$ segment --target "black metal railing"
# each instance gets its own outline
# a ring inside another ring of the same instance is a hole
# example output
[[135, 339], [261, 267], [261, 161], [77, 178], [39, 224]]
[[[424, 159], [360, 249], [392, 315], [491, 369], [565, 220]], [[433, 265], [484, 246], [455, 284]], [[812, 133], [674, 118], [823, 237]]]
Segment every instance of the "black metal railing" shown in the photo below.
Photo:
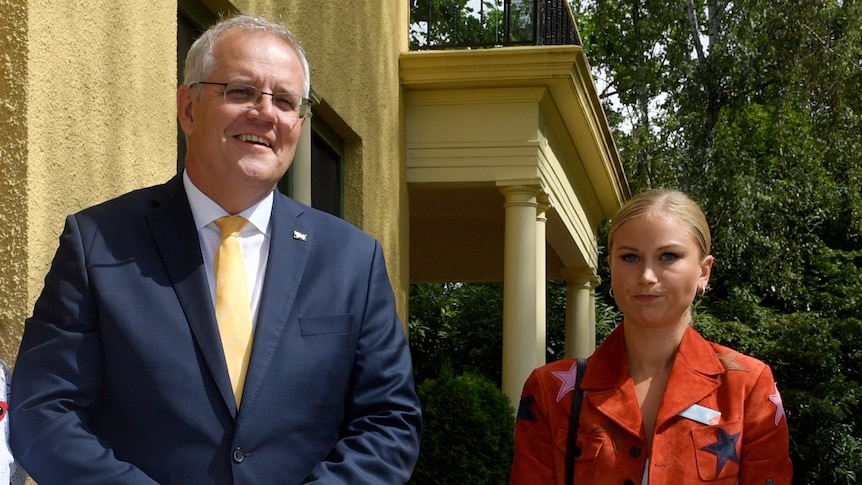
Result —
[[582, 45], [575, 25], [571, 9], [567, 0], [410, 0], [411, 17], [410, 28], [410, 50], [460, 48], [474, 48], [521, 45]]

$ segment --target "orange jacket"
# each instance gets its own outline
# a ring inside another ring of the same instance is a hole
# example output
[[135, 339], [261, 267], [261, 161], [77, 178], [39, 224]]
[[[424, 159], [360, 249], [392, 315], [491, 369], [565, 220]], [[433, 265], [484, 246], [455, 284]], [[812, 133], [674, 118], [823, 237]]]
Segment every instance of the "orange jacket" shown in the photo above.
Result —
[[[649, 458], [649, 484], [678, 484], [709, 483], [715, 485], [790, 484], [792, 475], [787, 424], [780, 396], [768, 366], [761, 361], [705, 340], [692, 327], [687, 330], [679, 346], [657, 417], [651, 456], [647, 456], [646, 439], [632, 379], [628, 371], [622, 323], [589, 358], [582, 384], [584, 390], [577, 442], [580, 454], [576, 460], [575, 483], [579, 485], [595, 483], [640, 485]], [[564, 359], [535, 369], [525, 384], [518, 413], [515, 438], [515, 456], [511, 474], [511, 485], [564, 485], [566, 442], [576, 369], [576, 360]], [[710, 422], [709, 410], [719, 411], [721, 415]], [[680, 416], [688, 408], [694, 419]]]

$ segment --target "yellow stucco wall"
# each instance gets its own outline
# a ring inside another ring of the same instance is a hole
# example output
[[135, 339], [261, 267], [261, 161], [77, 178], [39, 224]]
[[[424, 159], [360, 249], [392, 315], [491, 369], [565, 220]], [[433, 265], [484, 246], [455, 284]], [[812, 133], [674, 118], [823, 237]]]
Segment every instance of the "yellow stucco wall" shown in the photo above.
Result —
[[25, 2], [18, 1], [0, 0], [0, 62], [0, 356], [7, 359], [15, 355], [20, 334], [20, 325], [25, 315], [27, 300], [27, 201], [27, 125], [26, 121], [27, 93], [27, 29], [26, 20], [27, 10]]
[[[175, 173], [176, 141], [175, 103], [177, 2], [165, 0], [0, 0], [0, 65], [4, 74], [0, 80], [0, 285], [0, 357], [13, 362], [24, 323], [42, 287], [66, 215], [136, 188], [163, 182]], [[216, 9], [227, 4], [242, 12], [282, 19], [295, 32], [306, 49], [312, 69], [312, 88], [326, 106], [320, 117], [345, 136], [345, 217], [382, 241], [401, 316], [406, 318], [408, 281], [407, 220], [402, 97], [398, 74], [398, 56], [407, 46], [408, 1], [400, 0], [301, 1], [255, 0], [241, 1], [203, 0]]]
[[80, 2], [61, 0], [24, 1], [1, 4], [3, 29], [14, 32], [14, 37], [3, 39], [1, 58], [12, 58], [13, 90], [2, 90], [0, 105], [6, 109], [15, 102], [11, 134], [1, 135], [3, 179], [3, 202], [2, 229], [16, 231], [15, 240], [1, 242], [4, 249], [0, 277], [4, 293], [0, 357], [13, 361], [24, 321], [37, 297], [54, 252], [65, 215], [132, 189], [162, 181], [175, 172], [176, 2], [156, 0], [146, 2], [109, 0]]

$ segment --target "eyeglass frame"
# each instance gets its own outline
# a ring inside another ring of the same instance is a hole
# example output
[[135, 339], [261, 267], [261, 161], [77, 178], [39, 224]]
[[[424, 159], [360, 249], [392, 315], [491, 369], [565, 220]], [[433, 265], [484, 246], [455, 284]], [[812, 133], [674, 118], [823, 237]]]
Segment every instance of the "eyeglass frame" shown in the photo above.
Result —
[[[298, 119], [310, 118], [313, 114], [311, 110], [314, 103], [312, 99], [302, 96], [287, 92], [272, 93], [263, 91], [255, 86], [238, 82], [223, 82], [197, 81], [189, 84], [189, 88], [199, 85], [209, 85], [222, 86], [224, 89], [222, 95], [225, 104], [233, 106], [237, 106], [237, 104], [228, 101], [228, 86], [233, 85], [251, 89], [259, 93], [257, 100], [250, 106], [243, 108], [243, 111], [250, 111], [260, 106], [263, 99], [263, 95], [269, 95], [273, 101], [275, 96], [284, 95], [293, 96], [299, 98], [299, 104], [296, 111]], [[288, 112], [277, 108], [279, 112], [286, 113]], [[306, 111], [301, 115], [303, 106]]]

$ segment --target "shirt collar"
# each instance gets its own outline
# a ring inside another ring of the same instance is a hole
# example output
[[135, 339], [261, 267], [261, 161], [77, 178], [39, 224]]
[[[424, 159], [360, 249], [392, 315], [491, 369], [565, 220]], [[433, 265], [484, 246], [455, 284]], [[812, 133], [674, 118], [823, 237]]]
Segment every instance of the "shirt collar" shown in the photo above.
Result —
[[[196, 187], [184, 169], [183, 174], [183, 183], [194, 219], [197, 232], [218, 218], [229, 214], [219, 205]], [[267, 236], [270, 236], [270, 220], [274, 195], [271, 191], [265, 198], [238, 214], [246, 218], [259, 231]]]

